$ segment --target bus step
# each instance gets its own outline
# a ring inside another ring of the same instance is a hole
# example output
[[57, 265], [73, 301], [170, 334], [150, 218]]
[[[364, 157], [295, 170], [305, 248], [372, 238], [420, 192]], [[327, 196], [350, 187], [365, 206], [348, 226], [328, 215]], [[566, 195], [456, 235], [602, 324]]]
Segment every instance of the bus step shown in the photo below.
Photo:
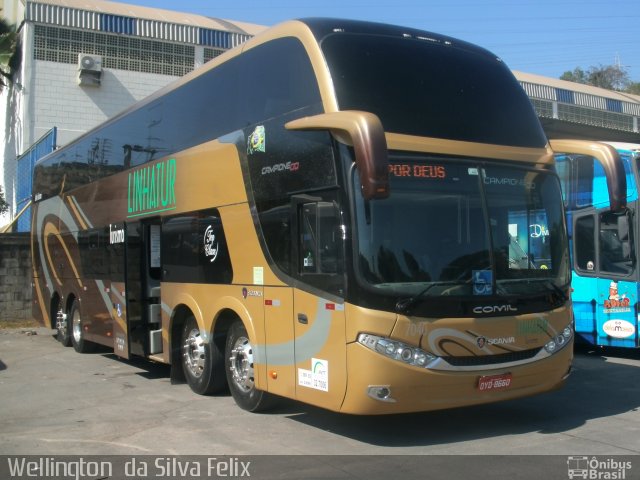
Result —
[[161, 353], [163, 352], [162, 339], [162, 329], [157, 330], [151, 330], [149, 333], [149, 352], [151, 355]]

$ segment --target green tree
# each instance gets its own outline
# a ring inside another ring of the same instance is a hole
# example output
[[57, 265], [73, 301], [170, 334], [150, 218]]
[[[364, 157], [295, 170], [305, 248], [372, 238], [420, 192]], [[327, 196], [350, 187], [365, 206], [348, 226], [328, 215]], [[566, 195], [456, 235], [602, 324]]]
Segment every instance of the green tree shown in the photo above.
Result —
[[626, 90], [627, 93], [635, 94], [636, 95], [640, 95], [640, 82], [630, 82]]
[[15, 69], [15, 62], [17, 57], [19, 36], [15, 26], [7, 22], [4, 18], [0, 18], [0, 91], [12, 81], [12, 74]]
[[570, 81], [575, 83], [588, 84], [588, 76], [586, 72], [579, 67], [577, 67], [572, 71], [567, 71], [562, 74], [559, 78], [563, 80]]
[[1, 215], [5, 213], [9, 210], [9, 204], [5, 201], [4, 194], [2, 188], [2, 186], [0, 186], [0, 215]]
[[626, 69], [619, 65], [600, 65], [589, 67], [585, 72], [581, 67], [577, 67], [572, 71], [567, 71], [563, 73], [560, 79], [594, 86], [611, 90], [622, 91], [626, 91], [630, 93], [629, 88], [633, 88], [634, 83], [630, 80], [629, 75]]

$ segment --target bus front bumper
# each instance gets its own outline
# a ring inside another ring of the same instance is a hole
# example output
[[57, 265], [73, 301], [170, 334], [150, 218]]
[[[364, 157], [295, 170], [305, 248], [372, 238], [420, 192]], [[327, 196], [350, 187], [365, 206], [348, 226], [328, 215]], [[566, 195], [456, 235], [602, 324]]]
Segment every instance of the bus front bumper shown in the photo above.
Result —
[[[341, 412], [356, 414], [389, 414], [428, 411], [489, 403], [534, 395], [560, 388], [570, 373], [573, 356], [573, 338], [563, 348], [546, 358], [515, 366], [503, 367], [492, 365], [485, 370], [463, 371], [441, 371], [406, 365], [380, 355], [358, 343], [347, 345], [348, 388]], [[497, 379], [496, 386], [488, 388], [485, 379]]]

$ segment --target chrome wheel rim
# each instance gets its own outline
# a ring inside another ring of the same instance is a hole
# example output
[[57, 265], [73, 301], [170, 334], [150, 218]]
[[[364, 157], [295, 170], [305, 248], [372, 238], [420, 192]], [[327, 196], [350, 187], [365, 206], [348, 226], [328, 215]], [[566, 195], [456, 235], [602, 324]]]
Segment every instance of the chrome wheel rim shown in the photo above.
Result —
[[79, 311], [76, 309], [73, 314], [72, 323], [72, 331], [73, 337], [76, 343], [79, 343], [82, 338], [81, 321]]
[[200, 378], [202, 376], [205, 366], [206, 355], [205, 348], [205, 344], [198, 328], [193, 328], [186, 337], [182, 349], [184, 364], [191, 375], [196, 378]]
[[233, 381], [240, 390], [246, 392], [250, 391], [254, 386], [254, 374], [253, 353], [251, 345], [247, 337], [241, 336], [235, 342], [231, 351], [230, 358], [230, 370]]
[[56, 327], [58, 331], [62, 337], [65, 337], [67, 332], [67, 327], [66, 316], [63, 312], [62, 310], [59, 310], [56, 316]]

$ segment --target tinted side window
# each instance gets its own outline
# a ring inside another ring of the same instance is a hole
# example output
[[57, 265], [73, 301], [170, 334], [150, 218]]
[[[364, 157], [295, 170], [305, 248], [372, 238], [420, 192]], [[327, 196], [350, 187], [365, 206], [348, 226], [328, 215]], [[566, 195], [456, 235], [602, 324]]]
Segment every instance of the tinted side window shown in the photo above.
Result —
[[317, 111], [321, 110], [319, 90], [311, 64], [301, 43], [292, 37], [272, 41], [254, 48], [205, 73], [173, 91], [129, 113], [106, 124], [89, 135], [38, 164], [34, 176], [34, 193], [41, 193], [46, 197], [58, 194], [63, 186], [66, 191], [134, 166], [167, 156], [248, 126], [313, 104]]
[[163, 271], [163, 281], [167, 282], [190, 283], [231, 283], [233, 276], [232, 267], [225, 236], [220, 216], [216, 209], [212, 209], [166, 218], [163, 223], [161, 244]]
[[591, 272], [595, 270], [596, 253], [595, 242], [595, 217], [592, 215], [577, 218], [575, 223], [574, 240], [574, 253], [577, 267], [582, 270]]
[[[271, 257], [283, 272], [289, 274], [294, 273], [291, 264], [291, 195], [335, 188], [337, 184], [337, 174], [330, 135], [326, 132], [294, 132], [286, 130], [283, 126], [287, 119], [299, 117], [300, 111], [268, 122], [260, 126], [264, 129], [265, 141], [264, 151], [255, 151], [247, 155], [247, 160], [250, 178], [250, 185], [267, 249]], [[306, 108], [310, 115], [316, 112], [311, 108]], [[252, 130], [247, 128], [246, 135], [250, 135]]]

